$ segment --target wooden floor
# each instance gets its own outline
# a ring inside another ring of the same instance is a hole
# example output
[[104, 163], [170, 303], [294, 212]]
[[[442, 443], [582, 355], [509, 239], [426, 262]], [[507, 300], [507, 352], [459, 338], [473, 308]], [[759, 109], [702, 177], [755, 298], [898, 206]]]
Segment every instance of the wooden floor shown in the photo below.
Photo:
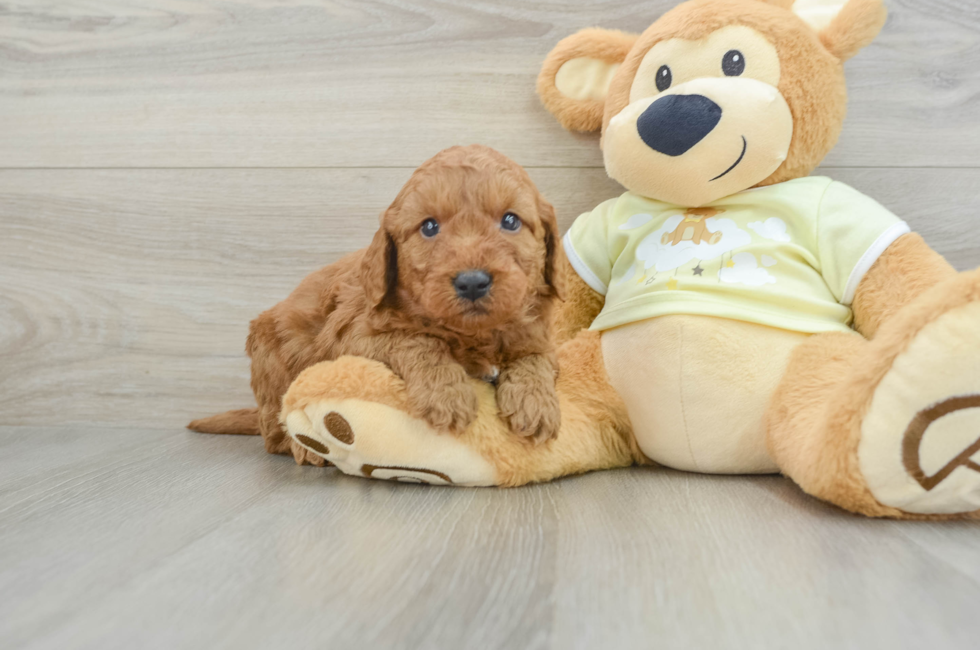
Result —
[[[437, 489], [352, 479], [263, 454], [255, 438], [198, 436], [181, 429], [190, 418], [251, 403], [243, 345], [248, 319], [286, 294], [306, 273], [368, 243], [378, 215], [417, 164], [446, 145], [481, 141], [525, 164], [558, 211], [563, 225], [619, 190], [604, 174], [595, 137], [565, 134], [539, 105], [532, 89], [540, 60], [559, 38], [590, 24], [640, 30], [674, 0], [447, 1], [443, 0], [24, 0], [0, 3], [0, 648], [628, 648], [632, 647], [975, 648], [980, 638], [980, 525], [866, 521], [812, 500], [781, 477], [708, 477], [647, 468], [602, 473], [516, 490]], [[875, 197], [906, 219], [961, 270], [980, 265], [980, 19], [974, 1], [889, 0], [893, 12], [881, 38], [847, 66], [852, 105], [841, 143], [821, 171]]]

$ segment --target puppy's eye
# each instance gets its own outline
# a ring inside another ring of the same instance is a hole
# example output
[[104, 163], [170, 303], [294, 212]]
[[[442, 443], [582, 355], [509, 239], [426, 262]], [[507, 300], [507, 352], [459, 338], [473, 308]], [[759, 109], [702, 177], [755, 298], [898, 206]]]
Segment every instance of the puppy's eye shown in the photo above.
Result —
[[724, 55], [722, 63], [722, 70], [726, 76], [738, 76], [742, 75], [745, 69], [745, 57], [739, 50], [730, 50]]
[[434, 218], [428, 218], [421, 224], [420, 231], [421, 235], [426, 238], [431, 238], [436, 236], [439, 232], [439, 224]]
[[501, 228], [506, 231], [515, 232], [521, 228], [522, 222], [519, 216], [508, 211], [501, 219]]
[[664, 65], [658, 69], [656, 76], [656, 85], [659, 91], [663, 92], [672, 86], [672, 71], [668, 66]]

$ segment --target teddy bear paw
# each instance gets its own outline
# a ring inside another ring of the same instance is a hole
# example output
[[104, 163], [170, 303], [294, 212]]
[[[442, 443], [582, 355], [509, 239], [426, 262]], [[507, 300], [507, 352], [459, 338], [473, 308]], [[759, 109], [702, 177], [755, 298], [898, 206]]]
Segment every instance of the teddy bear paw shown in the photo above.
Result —
[[970, 302], [946, 313], [924, 326], [894, 362], [877, 387], [862, 424], [858, 455], [861, 471], [872, 494], [882, 504], [915, 514], [954, 514], [980, 510], [980, 302]]
[[492, 466], [472, 448], [457, 438], [434, 431], [426, 422], [388, 405], [356, 399], [309, 401], [305, 406], [283, 413], [283, 420], [288, 433], [298, 444], [333, 464], [345, 474], [370, 478], [440, 485], [488, 486], [497, 484], [496, 474]]

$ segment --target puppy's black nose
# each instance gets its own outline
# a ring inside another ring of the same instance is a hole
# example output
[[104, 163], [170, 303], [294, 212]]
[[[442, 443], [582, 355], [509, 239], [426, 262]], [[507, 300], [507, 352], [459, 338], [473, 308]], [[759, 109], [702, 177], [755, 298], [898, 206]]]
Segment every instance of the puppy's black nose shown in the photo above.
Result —
[[637, 130], [643, 142], [656, 151], [674, 157], [682, 155], [704, 139], [718, 124], [722, 115], [722, 108], [707, 97], [700, 95], [669, 95], [656, 100], [637, 119]]
[[458, 296], [466, 300], [475, 301], [487, 294], [492, 283], [492, 275], [483, 270], [467, 270], [459, 274], [454, 278], [453, 283]]

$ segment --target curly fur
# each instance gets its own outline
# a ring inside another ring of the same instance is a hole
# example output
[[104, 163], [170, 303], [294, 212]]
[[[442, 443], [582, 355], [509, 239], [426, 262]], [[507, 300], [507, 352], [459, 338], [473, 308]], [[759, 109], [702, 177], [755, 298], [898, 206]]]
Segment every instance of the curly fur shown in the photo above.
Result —
[[[298, 461], [322, 465], [325, 461], [292, 444], [278, 421], [283, 396], [294, 379], [308, 366], [350, 354], [384, 362], [405, 381], [410, 411], [437, 429], [461, 433], [477, 415], [477, 398], [466, 377], [486, 377], [499, 368], [498, 407], [514, 432], [541, 442], [557, 434], [560, 417], [555, 388], [557, 361], [548, 333], [554, 300], [561, 295], [561, 278], [555, 269], [561, 255], [554, 211], [521, 167], [495, 150], [480, 146], [447, 148], [417, 169], [381, 218], [381, 226], [369, 246], [307, 276], [286, 299], [251, 322], [246, 349], [252, 360], [252, 388], [259, 406], [255, 414], [224, 414], [190, 423], [194, 430], [227, 432], [236, 421], [246, 430], [256, 421], [269, 453], [293, 453]], [[462, 270], [484, 269], [494, 278], [488, 295], [474, 302], [459, 299], [451, 282]], [[507, 211], [520, 216], [523, 225], [516, 233], [500, 229], [500, 220]], [[428, 239], [419, 234], [421, 223], [432, 217], [440, 223], [440, 234]]]

